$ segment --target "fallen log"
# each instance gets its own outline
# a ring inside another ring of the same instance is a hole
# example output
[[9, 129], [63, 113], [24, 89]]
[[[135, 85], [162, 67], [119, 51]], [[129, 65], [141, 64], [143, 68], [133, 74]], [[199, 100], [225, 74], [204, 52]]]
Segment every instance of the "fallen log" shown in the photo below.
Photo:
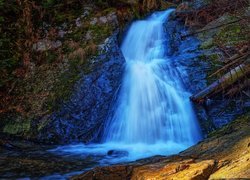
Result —
[[233, 84], [237, 81], [242, 79], [242, 78], [246, 77], [246, 75], [250, 73], [250, 64], [248, 62], [241, 64], [234, 68], [224, 75], [219, 79], [213, 83], [203, 90], [196, 94], [190, 97], [190, 99], [194, 102], [199, 103], [203, 103], [209, 96], [209, 95], [217, 93], [228, 87]]
[[247, 53], [242, 55], [238, 54], [235, 55], [228, 59], [233, 62], [227, 64], [220, 69], [218, 70], [214, 73], [209, 76], [210, 77], [211, 77], [220, 73], [228, 69], [232, 66], [238, 63], [238, 64], [243, 62], [241, 61], [243, 60], [249, 56], [250, 54], [250, 52]]
[[237, 54], [235, 54], [229, 58], [223, 61], [224, 63], [228, 63], [231, 62], [236, 59], [241, 57], [242, 56], [246, 55], [247, 53], [249, 55], [250, 54], [249, 50], [250, 50], [248, 46], [243, 46], [245, 47], [241, 48]]

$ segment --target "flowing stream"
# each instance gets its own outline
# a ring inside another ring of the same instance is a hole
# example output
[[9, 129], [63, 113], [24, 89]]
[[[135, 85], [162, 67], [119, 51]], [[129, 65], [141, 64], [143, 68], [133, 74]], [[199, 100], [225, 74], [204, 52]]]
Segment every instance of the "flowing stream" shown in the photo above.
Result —
[[[105, 164], [130, 161], [155, 155], [167, 155], [177, 153], [191, 146], [201, 139], [200, 130], [195, 117], [189, 97], [190, 95], [183, 87], [179, 71], [172, 65], [173, 58], [168, 56], [169, 41], [164, 30], [164, 24], [173, 10], [168, 10], [163, 12], [157, 12], [153, 14], [145, 20], [136, 21], [131, 26], [126, 35], [121, 47], [124, 56], [126, 60], [126, 65], [124, 77], [118, 96], [117, 101], [114, 105], [115, 111], [108, 118], [101, 144], [93, 144], [87, 145], [81, 144], [59, 147], [51, 151], [58, 153], [89, 154], [106, 156], [100, 161]], [[108, 152], [111, 152], [111, 156], [107, 156]]]

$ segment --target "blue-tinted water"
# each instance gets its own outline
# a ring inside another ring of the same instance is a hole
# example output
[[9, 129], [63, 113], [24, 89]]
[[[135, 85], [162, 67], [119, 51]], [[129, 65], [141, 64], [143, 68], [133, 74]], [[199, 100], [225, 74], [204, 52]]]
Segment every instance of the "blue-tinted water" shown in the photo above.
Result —
[[173, 10], [169, 10], [162, 12], [157, 12], [153, 14], [145, 20], [137, 21], [132, 24], [122, 44], [121, 48], [126, 61], [126, 68], [122, 85], [117, 102], [113, 105], [116, 108], [115, 113], [110, 116], [105, 127], [102, 143], [98, 144], [87, 145], [81, 144], [65, 146], [61, 146], [51, 151], [55, 153], [68, 154], [91, 154], [95, 156], [103, 155], [105, 157], [110, 150], [123, 151], [129, 152], [125, 156], [121, 156], [110, 158], [103, 158], [102, 164], [130, 161], [155, 155], [167, 155], [177, 153], [191, 146], [201, 139], [200, 130], [189, 99], [190, 93], [186, 91], [182, 84], [180, 73], [186, 73], [178, 70], [172, 65], [173, 59], [167, 55], [167, 49], [170, 43], [164, 31], [164, 24]]

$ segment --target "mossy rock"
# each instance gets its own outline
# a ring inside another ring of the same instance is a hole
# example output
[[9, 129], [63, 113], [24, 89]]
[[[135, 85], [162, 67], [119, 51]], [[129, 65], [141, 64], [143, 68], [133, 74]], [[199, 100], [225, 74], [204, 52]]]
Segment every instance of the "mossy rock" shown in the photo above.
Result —
[[243, 43], [247, 43], [248, 42], [250, 37], [249, 32], [249, 27], [246, 25], [242, 25], [238, 23], [233, 24], [229, 25], [228, 25], [220, 29], [220, 30], [216, 36], [215, 36], [214, 40], [215, 44], [217, 42], [224, 44], [226, 46], [236, 46], [239, 44]]
[[93, 36], [93, 41], [98, 44], [99, 43], [100, 43], [106, 38], [110, 35], [111, 35], [112, 31], [112, 27], [111, 27], [108, 25], [91, 25], [90, 27], [89, 25], [89, 30], [92, 32]]
[[207, 40], [202, 42], [199, 48], [203, 50], [205, 50], [213, 48], [215, 45], [213, 41], [213, 38], [211, 38], [207, 39]]
[[12, 135], [19, 135], [17, 136], [25, 135], [30, 132], [31, 125], [31, 121], [29, 119], [25, 120], [21, 119], [19, 121], [15, 120], [17, 121], [9, 121], [9, 123], [5, 125], [3, 129], [3, 133], [9, 134]]

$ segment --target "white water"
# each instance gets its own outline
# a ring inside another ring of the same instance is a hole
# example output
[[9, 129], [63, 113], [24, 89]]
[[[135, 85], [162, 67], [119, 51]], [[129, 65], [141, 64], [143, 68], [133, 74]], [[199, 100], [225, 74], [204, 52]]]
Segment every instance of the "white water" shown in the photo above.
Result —
[[124, 150], [128, 152], [128, 156], [112, 159], [113, 162], [117, 162], [137, 159], [154, 155], [167, 155], [177, 153], [191, 146], [201, 139], [200, 132], [189, 98], [190, 94], [184, 89], [180, 78], [179, 73], [171, 63], [171, 58], [167, 57], [166, 50], [169, 42], [164, 32], [163, 24], [173, 10], [166, 10], [168, 11], [155, 13], [146, 20], [137, 21], [132, 24], [125, 38], [121, 48], [126, 61], [126, 68], [122, 86], [115, 106], [115, 112], [109, 118], [105, 128], [103, 139], [103, 144], [85, 145], [75, 145], [59, 147], [55, 151], [65, 152], [78, 154], [87, 153], [97, 155], [104, 155], [110, 150]]

